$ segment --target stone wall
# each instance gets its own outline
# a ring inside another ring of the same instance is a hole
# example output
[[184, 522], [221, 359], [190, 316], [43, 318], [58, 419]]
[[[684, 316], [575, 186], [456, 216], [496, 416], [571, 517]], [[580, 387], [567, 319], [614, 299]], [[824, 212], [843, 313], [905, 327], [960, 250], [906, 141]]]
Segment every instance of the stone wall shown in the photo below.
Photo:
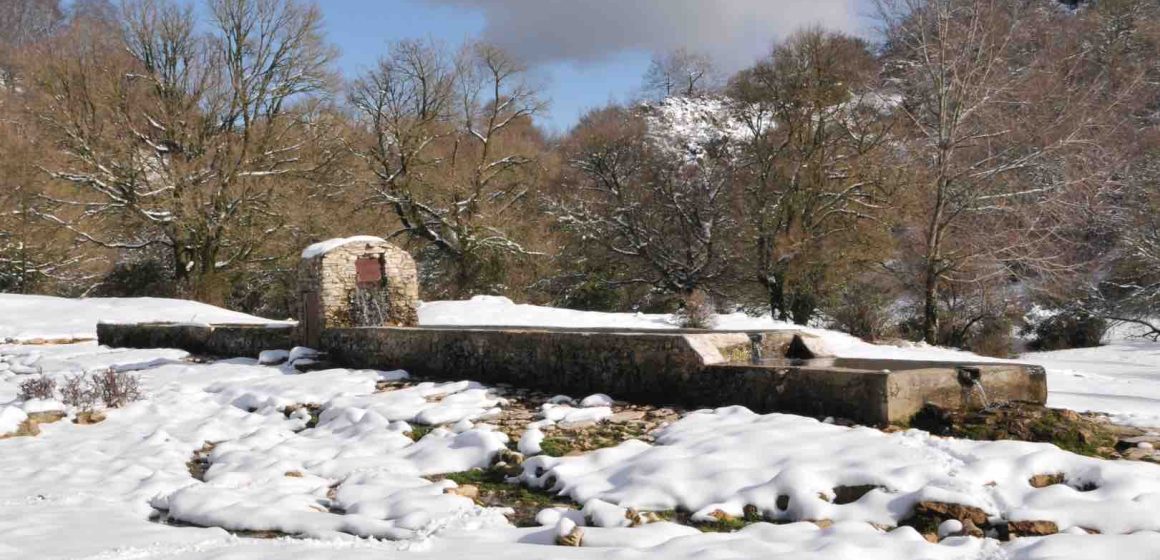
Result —
[[287, 349], [293, 347], [296, 336], [294, 324], [254, 325], [201, 325], [157, 323], [123, 324], [102, 323], [97, 325], [98, 343], [110, 347], [139, 348], [178, 348], [194, 354], [224, 357], [257, 357], [262, 350], [273, 349]]
[[502, 382], [549, 391], [579, 394], [605, 392], [627, 400], [667, 403], [679, 402], [690, 378], [702, 370], [705, 360], [693, 342], [698, 336], [660, 333], [612, 333], [515, 329], [351, 328], [323, 331], [321, 345], [331, 361], [351, 367], [407, 370], [414, 375], [444, 379], [468, 379], [494, 383]]
[[741, 405], [760, 412], [789, 411], [805, 414], [840, 416], [871, 424], [885, 424], [889, 415], [887, 373], [798, 367], [785, 368], [737, 363], [739, 357], [748, 359], [752, 334], [759, 334], [767, 358], [782, 354], [796, 339], [808, 338], [815, 349], [823, 348], [816, 338], [792, 331], [679, 333], [675, 332], [595, 332], [558, 329], [357, 328], [328, 330], [323, 334], [322, 345], [331, 360], [349, 367], [405, 370], [420, 376], [451, 380], [468, 379], [489, 383], [504, 383], [573, 395], [604, 392], [629, 401], [655, 404], [711, 407]]
[[[363, 328], [326, 330], [321, 343], [331, 360], [349, 367], [389, 369], [403, 369], [420, 376], [451, 380], [468, 379], [489, 383], [503, 383], [574, 395], [604, 392], [629, 401], [655, 404], [711, 407], [741, 405], [760, 412], [783, 411], [814, 415], [833, 415], [873, 424], [887, 424], [889, 415], [888, 373], [799, 367], [776, 367], [735, 363], [735, 350], [749, 350], [750, 333], [593, 332], [531, 329]], [[816, 349], [822, 347], [816, 339], [791, 331], [761, 332], [767, 357], [788, 347], [795, 338], [809, 338]]]
[[718, 364], [707, 366], [697, 385], [689, 389], [693, 400], [689, 404], [696, 406], [719, 406], [723, 403], [738, 404], [760, 412], [784, 412], [823, 417], [828, 416], [840, 417], [871, 425], [881, 425], [889, 423], [888, 373], [873, 371], [841, 371], [829, 368], [785, 367], [738, 364]]

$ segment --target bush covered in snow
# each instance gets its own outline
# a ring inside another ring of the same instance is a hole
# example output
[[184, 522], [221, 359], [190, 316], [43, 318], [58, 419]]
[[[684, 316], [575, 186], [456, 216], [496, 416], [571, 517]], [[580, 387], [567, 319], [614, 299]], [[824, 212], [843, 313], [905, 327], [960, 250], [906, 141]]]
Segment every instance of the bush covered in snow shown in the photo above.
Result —
[[1069, 310], [1050, 316], [1030, 326], [1030, 332], [1033, 336], [1029, 346], [1035, 350], [1045, 351], [1099, 346], [1109, 326], [1107, 321], [1081, 310]]
[[118, 408], [142, 398], [138, 377], [125, 372], [119, 372], [114, 369], [110, 368], [100, 373], [95, 373], [90, 376], [90, 384], [106, 407], [113, 408]]
[[94, 408], [98, 400], [98, 393], [86, 377], [83, 375], [78, 374], [66, 378], [61, 390], [62, 403], [75, 408], [79, 411], [89, 411]]
[[27, 379], [19, 384], [19, 388], [18, 399], [27, 401], [35, 399], [44, 400], [49, 400], [55, 398], [56, 382], [51, 378], [42, 374], [40, 376]]

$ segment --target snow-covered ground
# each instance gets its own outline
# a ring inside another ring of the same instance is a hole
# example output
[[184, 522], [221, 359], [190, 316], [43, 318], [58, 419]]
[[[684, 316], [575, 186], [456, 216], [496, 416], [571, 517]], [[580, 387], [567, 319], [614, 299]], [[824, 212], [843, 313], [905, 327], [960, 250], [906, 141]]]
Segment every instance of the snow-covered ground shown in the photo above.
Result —
[[[522, 478], [528, 485], [550, 487], [577, 502], [582, 511], [542, 510], [539, 527], [512, 528], [501, 511], [445, 491], [455, 484], [434, 475], [485, 466], [510, 442], [489, 423], [510, 404], [487, 387], [469, 381], [414, 384], [380, 393], [377, 383], [403, 378], [404, 372], [333, 370], [294, 375], [290, 369], [238, 358], [204, 365], [188, 362], [181, 350], [110, 350], [91, 342], [65, 345], [0, 345], [0, 418], [61, 406], [50, 402], [14, 403], [18, 383], [36, 371], [61, 381], [73, 374], [110, 368], [133, 371], [141, 380], [145, 399], [107, 412], [107, 420], [90, 426], [63, 421], [41, 426], [41, 435], [0, 440], [0, 558], [383, 558], [620, 558], [989, 559], [1160, 559], [1160, 465], [1079, 457], [1043, 443], [951, 441], [915, 431], [890, 434], [864, 428], [846, 428], [791, 415], [760, 415], [735, 407], [693, 413], [662, 430], [653, 444], [636, 441], [572, 457], [534, 457], [525, 462]], [[1062, 534], [1009, 542], [959, 536], [931, 544], [910, 527], [893, 528], [919, 499], [976, 505], [995, 518], [1056, 521]], [[595, 314], [517, 307], [504, 301], [430, 302], [420, 311], [423, 323], [511, 324], [515, 321], [591, 326], [668, 325], [661, 316]], [[685, 508], [703, 517], [716, 510], [736, 515], [748, 504], [782, 524], [756, 523], [731, 534], [703, 534], [693, 528], [663, 521], [627, 528], [626, 509]], [[0, 324], [14, 339], [82, 332], [71, 316], [58, 328], [33, 305], [12, 305], [19, 297], [0, 298]], [[834, 350], [903, 357], [964, 355], [945, 349], [875, 347], [822, 332]], [[73, 314], [118, 321], [138, 318], [136, 300], [76, 302]], [[606, 417], [608, 400], [593, 396], [574, 409], [548, 407], [529, 432], [575, 416]], [[1112, 346], [1117, 355], [1136, 356], [1142, 379], [1156, 348], [1125, 343]], [[148, 319], [187, 320], [188, 306], [153, 301]], [[553, 546], [557, 534], [586, 523], [582, 548]], [[877, 487], [852, 503], [835, 504], [835, 488], [866, 485]], [[1027, 482], [1032, 475], [1063, 473], [1067, 483], [1036, 489]], [[253, 539], [226, 531], [294, 532], [306, 538]], [[1098, 358], [1047, 353], [1033, 357], [1073, 365]], [[188, 465], [197, 451], [210, 468], [198, 479]], [[406, 433], [422, 424], [441, 426], [415, 442]], [[734, 328], [743, 318], [725, 317], [719, 327]], [[316, 404], [315, 417], [293, 405]], [[801, 520], [833, 520], [827, 529]]]
[[158, 322], [215, 323], [272, 323], [268, 320], [192, 301], [157, 298], [101, 298], [73, 299], [45, 296], [6, 294], [0, 292], [0, 341], [95, 339], [97, 322]]
[[1108, 413], [1117, 423], [1146, 427], [1160, 427], [1160, 343], [1139, 338], [1137, 330], [1127, 326], [1112, 329], [1106, 339], [1106, 344], [1101, 347], [1026, 353], [1019, 360], [1040, 365], [1047, 369], [1049, 388], [1049, 406], [1076, 410]]

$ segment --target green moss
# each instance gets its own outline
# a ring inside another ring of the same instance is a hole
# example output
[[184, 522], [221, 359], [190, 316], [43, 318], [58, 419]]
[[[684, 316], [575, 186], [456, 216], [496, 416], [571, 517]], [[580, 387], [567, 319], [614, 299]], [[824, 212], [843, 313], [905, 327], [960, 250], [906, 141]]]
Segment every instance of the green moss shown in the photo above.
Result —
[[574, 450], [574, 442], [568, 438], [556, 437], [546, 437], [540, 444], [542, 454], [554, 457], [561, 457], [566, 455], [570, 452]]
[[693, 526], [703, 532], [710, 532], [727, 533], [737, 531], [752, 523], [741, 518], [729, 518], [727, 519], [718, 520], [708, 523], [692, 523]]
[[690, 526], [707, 533], [713, 532], [722, 533], [735, 532], [753, 523], [762, 521], [759, 515], [749, 514], [744, 517], [719, 519], [709, 522], [692, 521], [690, 512], [682, 510], [665, 510], [651, 513], [659, 520]]
[[1079, 454], [1098, 457], [1102, 456], [1100, 448], [1111, 449], [1115, 444], [1117, 438], [1097, 427], [1087, 426], [1082, 427], [1073, 422], [1063, 420], [1059, 413], [1047, 415], [1031, 423], [1031, 430], [1043, 441], [1047, 441], [1054, 444], [1062, 449]]
[[435, 429], [435, 426], [419, 425], [413, 425], [410, 432], [408, 432], [409, 437], [414, 441], [418, 441]]
[[911, 421], [911, 426], [939, 435], [983, 441], [1014, 440], [1052, 443], [1063, 449], [1079, 454], [1106, 458], [1118, 439], [1106, 426], [1071, 411], [1051, 409], [1029, 404], [1017, 403], [986, 411], [966, 413], [941, 409], [928, 404]]
[[503, 472], [496, 469], [473, 469], [471, 470], [444, 474], [441, 478], [451, 480], [460, 485], [475, 485], [481, 487], [486, 484], [506, 484]]
[[727, 362], [747, 363], [751, 361], [752, 356], [750, 345], [736, 345], [720, 349], [720, 352]]
[[546, 491], [529, 488], [523, 485], [506, 481], [507, 473], [495, 467], [488, 469], [475, 469], [468, 471], [450, 473], [437, 477], [452, 480], [461, 486], [468, 485], [476, 486], [479, 490], [479, 503], [483, 506], [512, 508], [514, 512], [509, 516], [509, 520], [518, 527], [533, 527], [538, 525], [534, 520], [539, 511], [546, 508], [569, 504], [558, 497]]
[[607, 423], [580, 430], [567, 430], [555, 432], [540, 443], [542, 453], [549, 456], [560, 457], [576, 452], [585, 452], [608, 447], [613, 447], [625, 441], [638, 438], [644, 434], [644, 425], [632, 423]]
[[939, 526], [943, 522], [939, 518], [931, 516], [919, 516], [915, 515], [902, 521], [900, 525], [913, 527], [919, 533], [924, 535], [931, 534], [937, 535]]

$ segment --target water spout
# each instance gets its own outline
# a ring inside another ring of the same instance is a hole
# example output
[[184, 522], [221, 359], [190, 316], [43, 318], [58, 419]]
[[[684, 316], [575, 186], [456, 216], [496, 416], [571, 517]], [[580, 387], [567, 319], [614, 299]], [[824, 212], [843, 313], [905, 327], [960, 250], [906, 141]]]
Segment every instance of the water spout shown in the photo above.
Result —
[[960, 365], [955, 368], [959, 383], [964, 387], [966, 404], [969, 408], [969, 397], [971, 393], [977, 393], [982, 406], [982, 410], [989, 410], [990, 404], [985, 389], [981, 382], [981, 369], [978, 367]]
[[752, 364], [761, 364], [763, 359], [762, 350], [762, 343], [765, 336], [761, 333], [750, 333], [749, 337], [751, 344], [750, 355]]

